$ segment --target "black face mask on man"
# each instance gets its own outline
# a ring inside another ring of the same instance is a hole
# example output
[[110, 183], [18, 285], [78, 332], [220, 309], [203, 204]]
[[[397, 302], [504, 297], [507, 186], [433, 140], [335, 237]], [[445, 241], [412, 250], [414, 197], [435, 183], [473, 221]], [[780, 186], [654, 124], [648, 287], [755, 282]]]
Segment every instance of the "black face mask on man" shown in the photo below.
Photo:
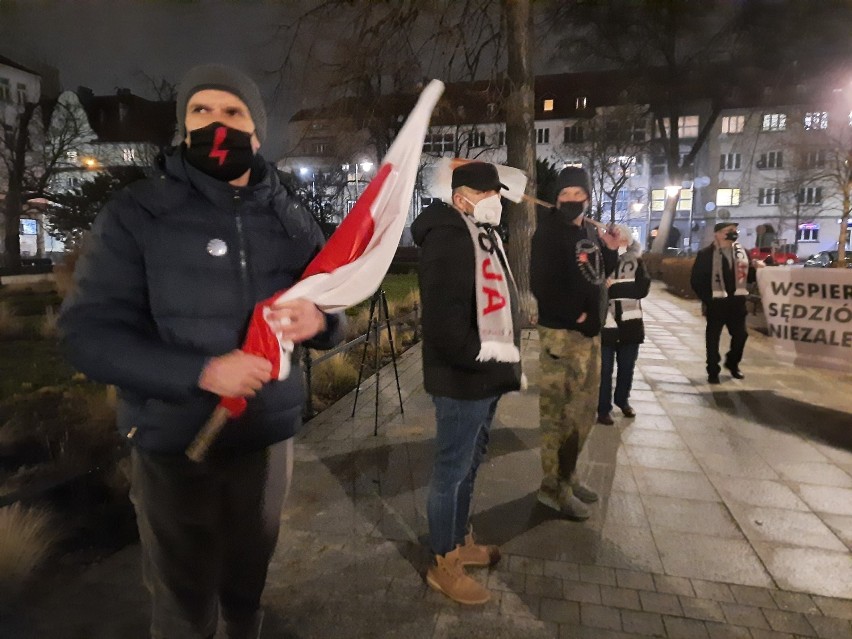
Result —
[[585, 212], [586, 202], [560, 202], [558, 208], [559, 212], [569, 221], [573, 221]]
[[739, 235], [737, 231], [728, 231], [730, 232], [726, 233], [725, 238], [730, 241], [735, 241], [737, 240]]
[[232, 181], [246, 173], [251, 167], [254, 155], [250, 133], [227, 126], [219, 122], [214, 122], [206, 126], [189, 132], [189, 142], [186, 149], [186, 160], [194, 167], [216, 179], [224, 181]]

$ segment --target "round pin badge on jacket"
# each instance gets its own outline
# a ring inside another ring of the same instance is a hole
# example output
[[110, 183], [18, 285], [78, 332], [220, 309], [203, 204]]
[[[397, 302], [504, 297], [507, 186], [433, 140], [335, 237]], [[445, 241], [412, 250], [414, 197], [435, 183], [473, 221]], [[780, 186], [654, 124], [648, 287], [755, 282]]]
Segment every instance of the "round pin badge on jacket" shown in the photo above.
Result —
[[228, 250], [227, 244], [223, 240], [214, 238], [209, 241], [207, 245], [207, 251], [211, 256], [218, 257], [224, 256], [227, 254]]

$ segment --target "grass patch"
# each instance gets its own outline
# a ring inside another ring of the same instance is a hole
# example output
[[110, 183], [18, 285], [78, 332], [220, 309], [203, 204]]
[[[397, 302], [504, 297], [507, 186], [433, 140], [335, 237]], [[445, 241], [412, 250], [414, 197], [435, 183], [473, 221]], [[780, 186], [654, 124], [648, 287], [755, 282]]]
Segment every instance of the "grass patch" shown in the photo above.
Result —
[[0, 401], [18, 393], [31, 391], [38, 388], [69, 383], [75, 372], [62, 356], [56, 340], [34, 339], [24, 339], [6, 340], [0, 339]]

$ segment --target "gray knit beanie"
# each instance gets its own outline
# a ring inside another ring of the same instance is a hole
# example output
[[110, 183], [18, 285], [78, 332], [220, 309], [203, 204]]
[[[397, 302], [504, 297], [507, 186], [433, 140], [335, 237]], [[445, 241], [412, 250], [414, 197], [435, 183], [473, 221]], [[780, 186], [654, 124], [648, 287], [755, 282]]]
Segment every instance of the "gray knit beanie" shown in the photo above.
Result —
[[248, 108], [256, 128], [257, 137], [260, 142], [265, 141], [267, 128], [267, 119], [265, 107], [259, 90], [255, 82], [236, 68], [224, 65], [210, 64], [195, 66], [186, 73], [177, 88], [176, 109], [178, 132], [181, 140], [185, 139], [186, 135], [185, 124], [186, 110], [189, 99], [199, 91], [207, 89], [221, 90], [233, 94], [242, 100]]

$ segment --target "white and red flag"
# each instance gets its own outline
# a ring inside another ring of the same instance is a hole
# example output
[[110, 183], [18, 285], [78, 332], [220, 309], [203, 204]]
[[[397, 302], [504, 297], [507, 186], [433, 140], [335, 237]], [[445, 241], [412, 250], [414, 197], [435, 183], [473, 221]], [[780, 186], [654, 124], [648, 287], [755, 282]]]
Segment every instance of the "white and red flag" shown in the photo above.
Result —
[[[298, 283], [257, 304], [242, 348], [245, 352], [267, 358], [273, 364], [272, 379], [285, 379], [289, 373], [293, 343], [277, 337], [265, 319], [268, 310], [277, 304], [296, 299], [306, 299], [325, 312], [339, 311], [355, 305], [370, 297], [379, 287], [390, 265], [399, 243], [409, 211], [424, 141], [432, 111], [445, 88], [442, 82], [433, 79], [422, 92], [417, 103], [389, 149], [374, 177], [356, 202], [353, 208], [320, 251], [309, 264]], [[222, 398], [217, 409], [220, 420], [239, 416], [245, 410], [246, 402], [244, 398]], [[190, 450], [209, 429], [204, 428]]]

